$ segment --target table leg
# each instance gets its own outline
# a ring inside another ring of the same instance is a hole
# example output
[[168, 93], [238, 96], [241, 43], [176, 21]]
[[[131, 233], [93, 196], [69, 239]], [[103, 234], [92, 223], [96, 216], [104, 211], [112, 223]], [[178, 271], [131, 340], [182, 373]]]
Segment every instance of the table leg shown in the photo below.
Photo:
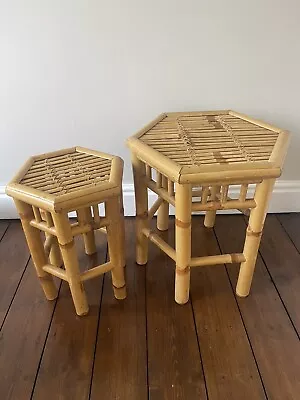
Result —
[[148, 195], [146, 181], [145, 182], [146, 173], [145, 164], [141, 161], [132, 153], [132, 164], [134, 180], [135, 195], [136, 209], [136, 260], [137, 264], [142, 265], [146, 264], [148, 259], [148, 240], [145, 236], [142, 231], [143, 228], [147, 228], [149, 224], [148, 219]]
[[117, 299], [126, 299], [126, 289], [124, 273], [125, 261], [125, 244], [124, 219], [123, 215], [120, 211], [120, 200], [118, 197], [114, 197], [106, 201], [105, 205], [106, 215], [109, 220], [109, 224], [107, 227], [107, 233], [109, 253], [110, 260], [113, 265], [113, 269], [111, 271], [114, 294]]
[[180, 304], [185, 304], [189, 298], [190, 276], [190, 266], [189, 266], [191, 258], [191, 215], [192, 193], [192, 188], [190, 184], [176, 184], [175, 201], [175, 213], [176, 219], [175, 221], [176, 225], [175, 230], [176, 252], [176, 266], [175, 289], [175, 301]]
[[245, 297], [249, 294], [253, 276], [263, 228], [269, 202], [269, 201], [275, 181], [274, 179], [268, 179], [257, 185], [254, 199], [256, 202], [256, 207], [251, 210], [248, 226], [246, 232], [246, 236], [243, 253], [246, 260], [241, 264], [236, 290], [237, 295], [241, 297]]
[[83, 284], [81, 280], [78, 260], [74, 240], [72, 233], [69, 219], [67, 213], [64, 212], [60, 213], [52, 213], [52, 216], [56, 230], [59, 244], [65, 267], [67, 277], [76, 312], [80, 316], [88, 313], [89, 308]]
[[47, 263], [47, 258], [45, 253], [40, 231], [30, 225], [30, 221], [35, 218], [34, 217], [33, 211], [31, 206], [19, 200], [15, 199], [15, 203], [20, 216], [21, 221], [23, 229], [32, 258], [36, 271], [38, 277], [43, 290], [47, 299], [52, 300], [56, 298], [58, 294], [57, 288], [54, 283], [52, 275], [44, 271], [43, 268]]

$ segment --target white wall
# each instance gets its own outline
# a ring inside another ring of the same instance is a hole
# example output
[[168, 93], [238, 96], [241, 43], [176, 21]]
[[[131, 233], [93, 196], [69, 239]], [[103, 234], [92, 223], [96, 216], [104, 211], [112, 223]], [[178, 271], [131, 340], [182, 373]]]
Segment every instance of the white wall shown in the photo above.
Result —
[[300, 92], [300, 26], [299, 22], [300, 2], [296, 0], [210, 0], [155, 0], [149, 1], [131, 0], [0, 0], [0, 183], [5, 184], [20, 165], [29, 155], [77, 144], [118, 154], [126, 160], [125, 182], [131, 182], [128, 152], [124, 144], [125, 139], [162, 111], [232, 108], [291, 130], [294, 134], [283, 177], [286, 180], [299, 180], [300, 128], [299, 96]]

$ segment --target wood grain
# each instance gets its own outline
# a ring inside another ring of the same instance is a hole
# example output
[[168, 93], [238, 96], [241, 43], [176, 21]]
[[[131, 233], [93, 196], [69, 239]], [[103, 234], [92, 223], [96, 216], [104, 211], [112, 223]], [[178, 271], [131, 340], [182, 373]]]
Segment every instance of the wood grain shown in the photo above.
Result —
[[[278, 220], [275, 215], [269, 215], [266, 222], [262, 239], [260, 252], [282, 300], [299, 335], [300, 335], [300, 267], [300, 255], [292, 242], [287, 235], [284, 229]], [[296, 242], [300, 235], [300, 226], [299, 224], [296, 234], [292, 233], [292, 239]]]
[[[69, 288], [67, 283], [63, 282], [61, 291], [51, 325], [42, 360], [38, 374], [35, 389], [33, 395], [33, 399], [40, 400], [53, 399], [53, 393], [59, 393], [61, 399], [73, 399], [84, 400], [89, 398], [90, 385], [92, 373], [95, 346], [99, 314], [100, 301], [101, 297], [103, 275], [84, 283], [90, 308], [89, 315], [82, 317], [76, 316]], [[96, 236], [97, 254], [88, 257], [84, 253], [83, 241], [77, 238], [76, 243], [81, 271], [104, 262], [106, 258], [106, 237], [99, 232]]]
[[[189, 400], [207, 399], [203, 372], [199, 352], [192, 310], [190, 302], [181, 306], [177, 305], [174, 300], [174, 262], [170, 259], [155, 246], [151, 244], [148, 264], [146, 265], [147, 283], [147, 321], [148, 355], [149, 395], [152, 400], [172, 399]], [[174, 219], [169, 223], [169, 232], [161, 232], [160, 236], [165, 240], [169, 239], [169, 244], [174, 245]], [[151, 225], [154, 229], [154, 220]]]
[[[260, 256], [258, 256], [251, 292], [247, 298], [237, 298], [240, 309], [262, 378], [268, 398], [275, 399], [298, 399], [300, 391], [300, 342], [274, 286]], [[242, 249], [245, 232], [245, 223], [242, 216], [218, 216], [215, 229], [222, 252], [234, 252]], [[237, 279], [239, 265], [232, 265], [227, 268], [233, 288]]]
[[299, 252], [300, 250], [300, 237], [299, 233], [300, 219], [300, 213], [292, 213], [288, 214], [281, 214], [277, 215], [277, 217], [280, 222], [291, 239], [295, 245]]
[[0, 223], [0, 240], [1, 240], [5, 233], [9, 225], [9, 221], [1, 220]]
[[0, 334], [0, 398], [3, 400], [9, 399], [10, 400], [30, 399], [40, 359], [55, 305], [55, 301], [48, 301], [45, 297], [43, 292], [37, 280], [35, 270], [31, 261], [30, 261], [12, 304]]
[[[18, 263], [28, 257], [28, 252], [19, 223], [15, 221], [8, 241], [9, 228], [0, 242], [0, 266], [10, 281], [0, 281], [1, 291], [18, 277], [11, 304], [0, 334], [0, 400], [54, 399], [106, 399], [134, 400], [189, 399], [208, 399], [219, 400], [264, 398], [256, 369], [255, 360], [269, 400], [299, 400], [300, 356], [299, 341], [291, 320], [298, 326], [298, 299], [297, 294], [299, 255], [287, 235], [286, 230], [296, 245], [299, 237], [300, 215], [278, 216], [285, 229], [272, 216], [267, 218], [261, 249], [268, 271], [259, 256], [250, 297], [234, 300], [234, 290], [239, 266], [228, 265], [230, 282], [222, 265], [192, 269], [191, 302], [181, 307], [174, 302], [174, 263], [155, 246], [150, 244], [149, 264], [142, 268], [134, 263], [134, 220], [126, 219], [127, 278], [128, 298], [121, 302], [114, 300], [109, 273], [105, 275], [102, 309], [99, 309], [102, 281], [92, 280], [87, 288], [91, 317], [76, 317], [67, 285], [61, 292], [51, 324], [55, 303], [46, 300], [37, 280], [31, 261], [21, 277]], [[242, 250], [246, 224], [241, 216], [217, 216], [216, 223], [217, 237], [223, 251], [236, 253]], [[195, 218], [193, 224], [193, 255], [218, 253], [212, 231], [201, 228], [203, 218]], [[171, 219], [168, 232], [159, 234], [174, 245], [174, 227]], [[98, 247], [101, 260], [105, 257], [104, 237], [97, 233]], [[80, 241], [81, 266], [85, 268], [91, 259], [84, 255], [82, 241]], [[237, 306], [241, 314], [253, 352], [249, 350]], [[200, 344], [200, 356], [197, 338]]]
[[143, 400], [147, 399], [147, 376], [146, 333], [145, 296], [145, 268], [136, 265], [133, 240], [134, 236], [134, 219], [126, 219], [126, 249], [127, 255], [125, 271], [128, 294], [125, 300], [114, 299], [110, 274], [105, 274], [100, 322], [95, 356], [94, 371], [91, 392], [91, 400], [98, 399], [113, 400], [117, 399], [124, 400], [138, 399]]
[[[209, 399], [236, 400], [245, 399], [243, 400], [265, 399], [264, 391], [251, 349], [224, 265], [192, 269], [191, 282], [191, 297], [195, 315], [195, 319], [200, 345]], [[219, 253], [219, 249], [212, 229], [203, 228], [203, 217], [194, 217], [192, 229], [193, 235], [193, 256], [205, 256]]]
[[[0, 327], [2, 326], [3, 322], [20, 281], [29, 259], [29, 252], [21, 226], [18, 221], [13, 221], [4, 235], [0, 243], [0, 271], [1, 275], [0, 286]], [[37, 278], [36, 283], [38, 286]]]

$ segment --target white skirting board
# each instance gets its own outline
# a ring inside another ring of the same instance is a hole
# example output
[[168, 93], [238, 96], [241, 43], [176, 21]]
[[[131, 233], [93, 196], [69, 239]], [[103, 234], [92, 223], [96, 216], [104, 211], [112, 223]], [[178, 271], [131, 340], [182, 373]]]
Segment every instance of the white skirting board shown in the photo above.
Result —
[[[275, 185], [269, 209], [269, 212], [273, 213], [292, 212], [300, 212], [300, 181], [292, 180], [278, 180]], [[5, 195], [5, 185], [0, 186], [0, 219], [7, 219], [18, 218], [12, 199]], [[123, 186], [125, 216], [135, 216], [134, 192], [134, 188], [133, 184], [129, 183], [128, 184], [124, 183]], [[157, 197], [153, 192], [149, 192], [149, 207], [154, 202]], [[169, 213], [174, 215], [174, 210], [172, 206]], [[228, 193], [234, 196], [234, 188]], [[235, 210], [230, 210], [225, 213], [235, 213]]]

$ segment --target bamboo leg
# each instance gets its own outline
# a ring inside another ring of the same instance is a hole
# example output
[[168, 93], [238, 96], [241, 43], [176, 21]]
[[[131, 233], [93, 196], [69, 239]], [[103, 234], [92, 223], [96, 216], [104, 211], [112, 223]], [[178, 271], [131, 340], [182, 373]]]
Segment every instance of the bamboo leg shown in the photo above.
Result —
[[[204, 226], [208, 228], [212, 228], [214, 226], [215, 222], [216, 214], [216, 210], [211, 210], [213, 211], [207, 211], [205, 215], [204, 224]], [[217, 195], [220, 191], [220, 187], [218, 186], [215, 186], [211, 187], [211, 193], [210, 200], [212, 201], [216, 200]]]
[[[49, 256], [49, 260], [52, 265], [54, 265], [58, 267], [62, 267], [63, 263], [61, 254], [57, 238], [55, 237], [54, 236], [54, 241], [51, 247], [50, 253]], [[50, 234], [45, 233], [46, 237]]]
[[[87, 255], [91, 255], [95, 253], [96, 253], [96, 247], [94, 233], [93, 229], [91, 227], [91, 231], [84, 233], [83, 234], [84, 243], [85, 247], [85, 252]], [[90, 207], [88, 207], [77, 210], [77, 214], [79, 222], [79, 223], [84, 225], [87, 224], [91, 224], [92, 226], [93, 219]]]
[[33, 211], [31, 206], [19, 200], [14, 199], [15, 203], [20, 216], [21, 221], [23, 229], [28, 245], [35, 268], [42, 287], [46, 297], [49, 300], [53, 300], [57, 297], [58, 293], [57, 289], [53, 281], [53, 276], [43, 270], [43, 266], [47, 264], [47, 260], [39, 230], [34, 228], [30, 225], [30, 220], [34, 219]]
[[192, 193], [192, 188], [190, 184], [183, 185], [181, 184], [176, 184], [175, 200], [176, 230], [175, 238], [176, 240], [176, 267], [175, 290], [175, 301], [180, 304], [185, 304], [189, 298], [190, 274], [190, 268], [189, 266], [191, 258], [191, 215]]
[[84, 289], [83, 284], [81, 280], [78, 261], [77, 257], [76, 250], [69, 220], [67, 213], [53, 213], [52, 215], [54, 223], [57, 233], [58, 240], [62, 255], [65, 267], [67, 278], [72, 296], [77, 315], [83, 315], [87, 314], [89, 309], [86, 296]]
[[254, 209], [251, 210], [249, 221], [246, 233], [246, 236], [243, 253], [246, 260], [241, 264], [236, 290], [237, 295], [241, 297], [245, 297], [249, 294], [254, 271], [263, 228], [269, 201], [275, 180], [271, 179], [272, 180], [266, 180], [257, 185], [254, 199], [257, 205]]
[[[161, 231], [165, 231], [168, 230], [169, 216], [169, 205], [167, 201], [163, 201], [158, 210], [157, 217], [157, 229]], [[168, 187], [168, 181], [166, 177], [162, 176], [162, 188], [166, 189], [167, 191]]]
[[[57, 267], [61, 267], [63, 263], [60, 251], [58, 242], [57, 237], [53, 236], [53, 242], [51, 248], [49, 256], [49, 260], [51, 264], [57, 266]], [[43, 211], [42, 216], [42, 217], [46, 222], [48, 227], [53, 227], [53, 221], [52, 217], [50, 213], [46, 211]], [[46, 238], [53, 235], [46, 232], [45, 233]]]
[[124, 225], [124, 219], [123, 215], [120, 211], [120, 205], [121, 201], [118, 197], [114, 197], [110, 199], [105, 203], [106, 216], [107, 216], [109, 220], [109, 224], [107, 227], [107, 233], [109, 252], [110, 260], [113, 265], [113, 269], [111, 271], [114, 294], [117, 299], [126, 299], [126, 289], [124, 273], [125, 261], [125, 245], [124, 238], [125, 240]]
[[120, 227], [119, 231], [120, 237], [120, 243], [123, 243], [123, 251], [121, 246], [122, 253], [121, 251], [121, 256], [123, 256], [123, 260], [122, 264], [125, 268], [126, 267], [125, 246], [125, 225], [124, 210], [123, 191], [121, 187], [121, 192], [118, 200], [119, 204], [119, 211], [120, 215], [119, 222]]
[[148, 239], [143, 235], [142, 230], [144, 228], [148, 228], [148, 199], [147, 186], [145, 180], [145, 164], [141, 161], [132, 153], [132, 162], [134, 181], [135, 192], [136, 212], [136, 260], [137, 264], [142, 265], [147, 264], [148, 254]]

